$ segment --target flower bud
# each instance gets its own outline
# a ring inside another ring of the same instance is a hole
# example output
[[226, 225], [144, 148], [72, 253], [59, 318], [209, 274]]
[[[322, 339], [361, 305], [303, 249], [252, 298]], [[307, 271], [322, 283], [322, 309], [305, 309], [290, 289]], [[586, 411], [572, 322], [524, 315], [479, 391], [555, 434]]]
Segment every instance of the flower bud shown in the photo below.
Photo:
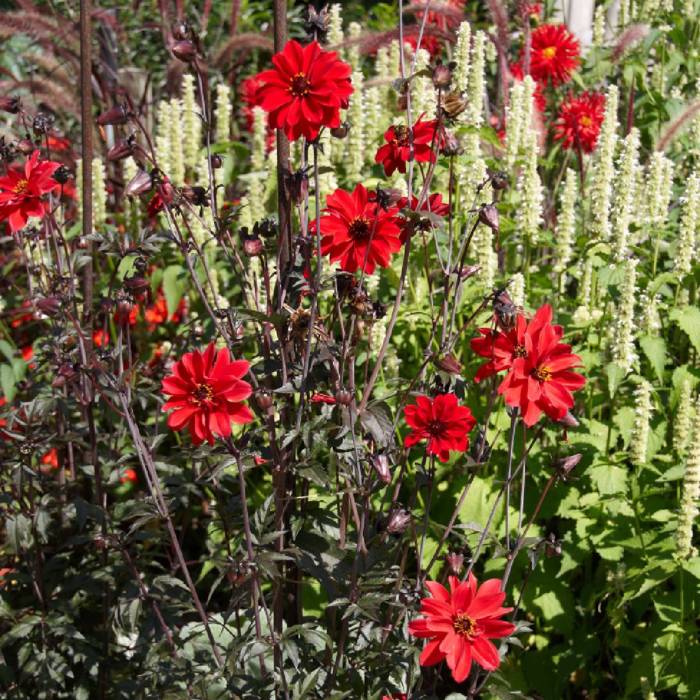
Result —
[[133, 154], [134, 150], [134, 145], [133, 140], [129, 139], [125, 140], [121, 139], [114, 144], [108, 151], [107, 158], [110, 161], [118, 161], [126, 158]]
[[250, 257], [255, 257], [260, 255], [263, 253], [264, 247], [262, 240], [259, 238], [256, 237], [252, 238], [248, 238], [244, 241], [243, 246], [245, 254]]
[[20, 111], [21, 107], [21, 103], [19, 98], [14, 96], [0, 96], [0, 111], [6, 112], [12, 114], [16, 114]]
[[197, 55], [197, 51], [194, 42], [187, 40], [181, 40], [174, 43], [171, 49], [172, 54], [179, 60], [186, 63], [189, 63], [195, 60]]
[[138, 275], [134, 275], [134, 276], [126, 278], [123, 283], [124, 288], [133, 294], [140, 294], [146, 291], [150, 285], [149, 281], [145, 277]]
[[211, 154], [210, 159], [210, 164], [213, 169], [219, 169], [223, 166], [223, 161], [220, 155], [216, 154]]
[[379, 454], [372, 455], [370, 459], [372, 466], [380, 480], [385, 484], [390, 484], [392, 476], [388, 456], [384, 453], [377, 453]]
[[126, 124], [129, 118], [129, 113], [125, 104], [119, 104], [114, 107], [102, 113], [97, 117], [96, 122], [99, 126], [114, 125], [121, 125]]
[[578, 453], [557, 460], [554, 465], [554, 469], [562, 480], [566, 481], [569, 475], [582, 459], [582, 454]]
[[115, 318], [116, 322], [122, 325], [128, 324], [134, 305], [131, 301], [125, 298], [122, 298], [117, 301], [116, 307]]
[[461, 155], [464, 151], [458, 138], [452, 133], [448, 131], [445, 131], [443, 145], [441, 149], [441, 153], [446, 156], [449, 157]]
[[286, 177], [289, 194], [292, 201], [298, 204], [303, 202], [308, 191], [308, 177], [305, 171], [300, 169], [293, 173], [288, 173]]
[[497, 233], [499, 232], [499, 214], [497, 208], [492, 204], [485, 204], [480, 207], [478, 215], [480, 222], [490, 228]]
[[330, 131], [332, 137], [339, 139], [344, 139], [348, 134], [351, 128], [349, 122], [345, 121], [338, 127], [332, 128]]
[[272, 397], [269, 393], [264, 391], [259, 391], [255, 396], [256, 403], [259, 409], [266, 412], [273, 406], [273, 401]]
[[580, 425], [579, 421], [574, 417], [568, 410], [564, 417], [559, 420], [558, 422], [567, 428], [574, 428]]
[[51, 297], [47, 297], [41, 298], [35, 301], [35, 307], [42, 313], [50, 317], [55, 316], [62, 307], [62, 302], [57, 296], [53, 296]]
[[435, 362], [436, 366], [441, 370], [449, 374], [458, 375], [462, 373], [462, 366], [453, 353], [449, 353], [441, 358], [438, 358]]
[[129, 181], [125, 188], [124, 194], [129, 197], [134, 197], [150, 190], [153, 184], [151, 175], [145, 171], [141, 170]]
[[448, 65], [439, 64], [433, 69], [432, 76], [432, 82], [436, 89], [445, 89], [450, 86], [452, 79], [452, 71]]
[[52, 176], [53, 179], [60, 184], [66, 184], [70, 178], [71, 174], [69, 170], [65, 166], [61, 165], [55, 171]]
[[504, 172], [498, 171], [500, 172], [491, 173], [490, 176], [491, 180], [491, 184], [494, 190], [503, 190], [507, 188], [509, 183], [508, 175]]
[[340, 405], [347, 406], [351, 404], [354, 398], [353, 393], [347, 390], [341, 389], [336, 392], [335, 397], [336, 402]]
[[395, 509], [389, 514], [386, 525], [386, 531], [391, 534], [402, 534], [410, 525], [412, 518], [411, 514], [405, 509], [399, 507]]
[[458, 576], [462, 569], [464, 561], [464, 555], [461, 553], [453, 552], [449, 552], [446, 558], [447, 563], [450, 569], [450, 571], [453, 575]]

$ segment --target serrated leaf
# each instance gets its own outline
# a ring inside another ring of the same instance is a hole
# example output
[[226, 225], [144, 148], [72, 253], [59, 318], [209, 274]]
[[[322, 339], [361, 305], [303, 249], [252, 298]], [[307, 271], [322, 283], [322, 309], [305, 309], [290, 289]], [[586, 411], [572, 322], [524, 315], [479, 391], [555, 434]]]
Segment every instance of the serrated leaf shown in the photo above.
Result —
[[611, 465], [602, 465], [593, 467], [587, 471], [593, 484], [601, 495], [609, 495], [619, 493], [626, 491], [627, 481], [627, 472], [623, 469], [619, 467]]
[[671, 320], [675, 321], [680, 328], [686, 333], [691, 343], [697, 352], [700, 352], [700, 308], [692, 306], [685, 306], [687, 307], [673, 309], [670, 315]]
[[666, 342], [662, 337], [648, 335], [640, 338], [639, 342], [640, 346], [648, 359], [659, 379], [663, 381], [664, 368], [666, 361]]

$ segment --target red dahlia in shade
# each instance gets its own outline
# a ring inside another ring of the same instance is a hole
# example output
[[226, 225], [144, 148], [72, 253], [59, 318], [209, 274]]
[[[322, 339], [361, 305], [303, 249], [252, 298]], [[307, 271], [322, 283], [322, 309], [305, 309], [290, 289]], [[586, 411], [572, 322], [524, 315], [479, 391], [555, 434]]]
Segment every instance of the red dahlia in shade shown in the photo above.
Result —
[[530, 73], [535, 80], [542, 83], [550, 83], [554, 86], [568, 82], [579, 64], [580, 48], [577, 38], [562, 24], [544, 24], [533, 30], [531, 38]]
[[168, 426], [177, 432], [188, 426], [194, 444], [199, 445], [205, 440], [213, 444], [216, 436], [223, 437], [231, 436], [231, 423], [244, 424], [253, 420], [253, 415], [244, 402], [252, 392], [251, 385], [241, 379], [249, 370], [249, 363], [245, 360], [232, 360], [227, 348], [217, 350], [212, 341], [203, 353], [197, 350], [184, 354], [180, 360], [174, 363], [171, 374], [162, 381], [162, 390], [171, 397], [163, 406], [164, 411], [173, 409], [168, 418]]
[[402, 125], [393, 125], [385, 132], [384, 137], [386, 144], [379, 148], [375, 157], [375, 162], [383, 165], [386, 175], [390, 176], [398, 169], [400, 173], [406, 173], [406, 164], [410, 159], [411, 131], [413, 142], [413, 159], [417, 162], [436, 162], [436, 152], [441, 148], [444, 138], [436, 138], [437, 120], [423, 121], [421, 116], [411, 129]]
[[559, 108], [558, 117], [554, 125], [554, 138], [562, 143], [564, 149], [579, 148], [586, 153], [590, 153], [595, 150], [605, 110], [605, 95], [598, 93], [584, 92], [578, 96], [569, 95]]
[[468, 435], [476, 423], [469, 408], [459, 405], [455, 393], [437, 395], [434, 399], [425, 396], [418, 396], [415, 404], [406, 406], [404, 410], [406, 422], [413, 430], [404, 439], [404, 445], [409, 448], [423, 441], [427, 441], [426, 450], [428, 454], [437, 456], [438, 460], [444, 462], [448, 461], [450, 451], [466, 452], [469, 445]]
[[35, 150], [26, 162], [23, 170], [9, 170], [6, 176], [0, 178], [0, 221], [8, 220], [11, 232], [18, 231], [25, 227], [29, 217], [43, 217], [47, 210], [47, 203], [42, 200], [42, 196], [50, 192], [57, 187], [57, 183], [52, 177], [55, 171], [60, 167], [60, 163], [49, 161], [39, 161], [39, 151]]
[[580, 357], [570, 352], [570, 346], [559, 342], [561, 334], [557, 327], [545, 324], [535, 336], [525, 336], [527, 352], [524, 356], [514, 358], [509, 371], [497, 391], [503, 395], [507, 404], [518, 408], [526, 426], [533, 426], [544, 413], [553, 420], [562, 420], [574, 404], [573, 392], [583, 388], [586, 379], [571, 370], [581, 365]]
[[[516, 319], [515, 325], [510, 331], [493, 330], [489, 328], [480, 328], [481, 337], [471, 339], [471, 348], [479, 355], [490, 360], [480, 367], [473, 380], [477, 383], [504, 370], [509, 370], [516, 359], [526, 357], [536, 343], [540, 332], [545, 327], [550, 326], [559, 340], [563, 336], [563, 330], [561, 326], [551, 326], [552, 312], [551, 306], [545, 304], [536, 313], [532, 320], [528, 322], [523, 314], [519, 314]], [[571, 347], [565, 345], [567, 353]]]
[[309, 140], [315, 140], [322, 126], [332, 128], [340, 126], [340, 108], [346, 109], [353, 90], [350, 79], [352, 70], [350, 66], [338, 59], [336, 53], [323, 50], [315, 40], [303, 48], [296, 40], [289, 40], [282, 51], [273, 56], [272, 61], [275, 67], [260, 73], [255, 78], [263, 84], [256, 90], [260, 106], [269, 113], [271, 126], [284, 130], [290, 140], [296, 140], [302, 136]]
[[509, 636], [515, 631], [515, 625], [499, 618], [513, 609], [501, 607], [505, 599], [500, 579], [489, 579], [479, 586], [471, 573], [466, 581], [462, 582], [455, 576], [449, 576], [450, 592], [438, 582], [426, 581], [426, 585], [433, 597], [421, 599], [421, 611], [424, 617], [409, 623], [409, 632], [415, 636], [429, 640], [420, 655], [421, 666], [431, 666], [445, 660], [457, 684], [463, 682], [469, 674], [473, 661], [489, 672], [497, 669], [500, 664], [500, 655], [491, 640]]
[[[352, 193], [339, 189], [327, 197], [324, 215], [320, 217], [321, 247], [323, 255], [329, 255], [331, 262], [339, 261], [342, 270], [353, 273], [360, 268], [369, 274], [374, 272], [376, 265], [387, 267], [393, 254], [401, 248], [400, 229], [396, 216], [398, 209], [391, 206], [387, 211], [370, 200], [369, 194], [362, 184], [358, 184]], [[315, 231], [315, 220], [311, 225], [311, 229]]]

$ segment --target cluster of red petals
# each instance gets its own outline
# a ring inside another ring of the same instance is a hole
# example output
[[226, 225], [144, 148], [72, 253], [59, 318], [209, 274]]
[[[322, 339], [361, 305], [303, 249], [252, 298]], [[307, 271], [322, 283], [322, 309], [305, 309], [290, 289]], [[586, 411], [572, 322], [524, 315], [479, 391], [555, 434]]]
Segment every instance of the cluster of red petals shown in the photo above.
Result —
[[168, 316], [168, 308], [166, 299], [162, 288], [158, 290], [155, 301], [144, 310], [144, 318], [149, 325], [149, 329], [154, 330], [156, 326], [168, 321], [179, 323], [182, 319], [186, 307], [186, 303], [184, 298], [180, 300], [178, 306], [172, 314]]
[[[443, 30], [450, 30], [457, 29], [464, 18], [464, 13], [466, 5], [466, 0], [442, 0], [438, 3], [432, 3], [431, 8], [427, 13], [426, 24], [436, 26]], [[422, 23], [424, 12], [416, 12], [416, 19], [418, 23]], [[417, 4], [428, 5], [425, 0]]]
[[[331, 262], [339, 261], [342, 270], [352, 273], [360, 269], [369, 274], [373, 273], [376, 266], [387, 267], [393, 254], [401, 248], [400, 236], [401, 232], [397, 217], [398, 209], [392, 206], [386, 210], [371, 200], [368, 192], [362, 184], [357, 184], [352, 193], [339, 189], [327, 197], [326, 206], [320, 219], [321, 249], [323, 255], [329, 255]], [[311, 229], [315, 231], [315, 220], [311, 225]]]
[[552, 325], [552, 306], [544, 305], [538, 310], [529, 323], [522, 314], [518, 315], [514, 329], [507, 331], [495, 331], [485, 328], [479, 329], [482, 337], [471, 340], [472, 349], [478, 354], [489, 359], [474, 376], [476, 382], [505, 370], [507, 374], [498, 389], [509, 406], [518, 407], [525, 424], [532, 427], [544, 413], [553, 420], [562, 420], [574, 404], [573, 392], [583, 387], [585, 378], [571, 370], [581, 365], [580, 357], [571, 353], [571, 346], [560, 341], [563, 334], [562, 326]]
[[[245, 127], [248, 132], [252, 132], [254, 124], [254, 108], [261, 106], [261, 98], [258, 91], [262, 87], [263, 83], [259, 80], [257, 76], [251, 76], [241, 81], [239, 88], [239, 94], [243, 103], [242, 110], [242, 115], [245, 121]], [[274, 147], [275, 141], [275, 130], [270, 124], [269, 113], [266, 122], [266, 148], [268, 152]]]
[[125, 468], [120, 476], [120, 483], [125, 484], [135, 484], [138, 480], [138, 476], [136, 471], [132, 468]]
[[59, 465], [58, 453], [56, 448], [52, 448], [41, 456], [40, 461], [41, 465], [48, 467], [52, 469], [57, 469]]
[[171, 398], [162, 406], [164, 411], [173, 409], [168, 418], [168, 426], [177, 432], [188, 426], [194, 444], [199, 445], [205, 440], [213, 444], [216, 436], [223, 437], [231, 436], [231, 423], [244, 424], [253, 420], [253, 415], [244, 402], [252, 392], [251, 385], [241, 379], [249, 370], [249, 363], [245, 360], [232, 360], [227, 348], [217, 350], [212, 341], [203, 353], [197, 350], [185, 354], [172, 366], [172, 373], [162, 381], [162, 391]]
[[310, 402], [314, 404], [320, 404], [335, 405], [337, 402], [334, 397], [324, 393], [315, 393], [310, 397]]
[[378, 149], [374, 162], [382, 164], [386, 175], [390, 176], [398, 169], [400, 173], [406, 173], [406, 164], [411, 158], [411, 141], [413, 149], [413, 160], [417, 162], [436, 162], [436, 152], [443, 146], [444, 138], [436, 134], [438, 127], [437, 120], [423, 121], [421, 115], [411, 129], [402, 125], [391, 125], [384, 134], [385, 144]]
[[564, 149], [579, 148], [586, 153], [594, 152], [605, 113], [605, 95], [598, 93], [586, 91], [577, 96], [570, 94], [560, 106], [557, 120], [554, 125], [554, 138], [562, 143]]
[[500, 656], [491, 639], [507, 637], [515, 631], [515, 625], [499, 618], [513, 609], [501, 607], [505, 599], [500, 579], [489, 579], [479, 586], [471, 573], [466, 581], [462, 582], [456, 577], [449, 576], [449, 591], [438, 582], [429, 581], [425, 584], [432, 596], [421, 600], [421, 612], [425, 616], [409, 623], [409, 630], [414, 636], [429, 639], [420, 656], [420, 665], [431, 666], [445, 660], [457, 684], [463, 682], [469, 674], [473, 661], [488, 671], [496, 670], [500, 664]]
[[289, 139], [295, 140], [303, 136], [309, 140], [314, 140], [322, 127], [334, 128], [341, 125], [340, 110], [348, 107], [350, 97], [353, 91], [350, 78], [352, 70], [349, 65], [338, 59], [336, 53], [323, 50], [315, 40], [303, 48], [296, 40], [289, 40], [282, 51], [272, 57], [273, 68], [259, 73], [255, 78], [263, 84], [256, 90], [260, 106], [269, 113], [270, 124], [276, 128], [284, 130]]
[[39, 160], [39, 151], [35, 150], [25, 164], [23, 169], [19, 170], [10, 169], [6, 176], [0, 178], [0, 222], [7, 220], [11, 231], [16, 232], [25, 227], [30, 217], [36, 217], [43, 218], [47, 210], [47, 203], [41, 198], [56, 188], [57, 183], [52, 176], [61, 164], [57, 162]]
[[418, 396], [415, 403], [404, 408], [406, 422], [412, 429], [403, 442], [406, 447], [411, 447], [421, 442], [426, 441], [426, 450], [429, 455], [435, 455], [441, 463], [448, 461], [450, 451], [465, 452], [469, 445], [469, 433], [477, 423], [468, 407], [460, 406], [456, 395], [452, 393], [438, 395], [433, 399], [426, 396]]
[[580, 46], [577, 38], [568, 30], [564, 24], [544, 24], [533, 30], [531, 37], [530, 66], [530, 72], [534, 80], [540, 83], [556, 86], [569, 81], [574, 71], [578, 68], [580, 60]]

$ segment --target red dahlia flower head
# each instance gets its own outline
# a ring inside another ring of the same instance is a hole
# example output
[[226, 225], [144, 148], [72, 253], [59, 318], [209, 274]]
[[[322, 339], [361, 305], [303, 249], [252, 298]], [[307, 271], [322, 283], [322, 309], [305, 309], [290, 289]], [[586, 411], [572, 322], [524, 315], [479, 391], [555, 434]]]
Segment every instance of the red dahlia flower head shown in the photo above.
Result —
[[251, 365], [245, 360], [232, 360], [227, 348], [217, 350], [212, 341], [203, 353], [197, 350], [184, 354], [180, 360], [174, 363], [171, 374], [163, 379], [162, 385], [163, 393], [171, 397], [163, 406], [162, 411], [173, 409], [168, 418], [168, 426], [177, 432], [188, 426], [194, 444], [199, 445], [205, 440], [214, 445], [215, 436], [227, 438], [231, 435], [231, 424], [246, 424], [253, 420], [253, 414], [244, 402], [253, 392], [250, 384], [242, 380]]
[[[544, 413], [553, 420], [559, 421], [566, 417], [567, 413], [574, 405], [573, 393], [584, 386], [585, 378], [571, 370], [582, 365], [579, 355], [572, 354], [570, 345], [559, 342], [562, 333], [557, 328], [546, 322], [538, 332], [535, 339], [531, 336], [525, 339], [528, 345], [526, 354], [513, 360], [508, 373], [498, 389], [499, 394], [504, 395], [505, 401], [509, 406], [518, 407], [524, 423], [529, 427], [535, 424]], [[544, 306], [545, 314], [551, 314], [551, 308]]]
[[[329, 255], [331, 262], [339, 262], [342, 270], [352, 273], [360, 269], [371, 275], [377, 266], [386, 267], [390, 264], [391, 256], [401, 248], [400, 229], [397, 217], [398, 211], [397, 207], [390, 207], [386, 210], [371, 200], [368, 192], [362, 184], [357, 184], [352, 193], [339, 189], [327, 197], [326, 206], [320, 219], [321, 245], [322, 254]], [[315, 220], [311, 224], [311, 229], [315, 231]]]
[[433, 596], [421, 600], [421, 610], [423, 617], [409, 623], [409, 631], [413, 636], [429, 639], [420, 656], [420, 665], [432, 667], [445, 659], [455, 681], [460, 684], [468, 677], [473, 661], [487, 671], [494, 671], [499, 667], [501, 659], [498, 651], [491, 640], [510, 636], [515, 630], [515, 624], [499, 619], [513, 609], [501, 607], [505, 599], [500, 579], [489, 579], [479, 586], [472, 573], [463, 583], [455, 576], [449, 576], [450, 591], [436, 581], [426, 581], [425, 585]]
[[562, 24], [544, 24], [533, 30], [531, 38], [530, 71], [532, 76], [537, 82], [546, 83], [556, 86], [569, 81], [574, 71], [578, 68], [580, 60], [580, 46], [577, 38]]
[[457, 396], [452, 393], [438, 395], [433, 399], [426, 396], [418, 396], [415, 403], [404, 408], [406, 423], [413, 429], [404, 439], [404, 445], [409, 448], [426, 440], [426, 450], [429, 455], [434, 455], [442, 462], [448, 462], [450, 451], [465, 452], [469, 445], [468, 433], [477, 424], [469, 408], [458, 404]]
[[586, 153], [594, 152], [605, 113], [605, 98], [603, 94], [585, 91], [578, 96], [569, 95], [559, 108], [558, 117], [554, 125], [554, 138], [562, 143], [564, 149], [579, 148]]
[[48, 205], [41, 198], [46, 194], [57, 188], [57, 182], [51, 177], [60, 166], [57, 162], [39, 160], [39, 151], [35, 150], [25, 164], [23, 170], [9, 170], [6, 176], [0, 178], [0, 221], [7, 220], [11, 231], [16, 232], [25, 227], [30, 217], [44, 218]]
[[[473, 379], [477, 383], [504, 370], [509, 370], [516, 359], [526, 357], [536, 347], [539, 335], [543, 328], [551, 327], [558, 340], [563, 336], [563, 330], [561, 326], [551, 326], [552, 310], [549, 305], [543, 305], [536, 313], [532, 320], [528, 322], [522, 313], [518, 314], [513, 328], [507, 331], [484, 328], [479, 329], [480, 337], [471, 339], [471, 350], [490, 360], [480, 367]], [[570, 346], [564, 346], [569, 350]]]
[[295, 140], [303, 136], [308, 140], [314, 140], [322, 127], [334, 128], [341, 126], [340, 110], [348, 107], [350, 97], [353, 91], [350, 78], [352, 70], [350, 66], [337, 58], [336, 52], [324, 51], [315, 40], [303, 48], [296, 40], [289, 40], [282, 51], [272, 57], [274, 68], [257, 74], [256, 79], [262, 83], [257, 92], [260, 106], [269, 113], [270, 124], [275, 128], [283, 129], [290, 140]]
[[442, 148], [444, 137], [435, 137], [438, 126], [437, 120], [423, 121], [421, 115], [411, 129], [402, 125], [393, 125], [385, 132], [384, 137], [386, 144], [379, 148], [375, 157], [375, 162], [383, 165], [386, 175], [390, 176], [398, 169], [400, 173], [406, 173], [406, 164], [411, 158], [411, 133], [412, 131], [413, 159], [417, 162], [436, 162], [436, 152]]

